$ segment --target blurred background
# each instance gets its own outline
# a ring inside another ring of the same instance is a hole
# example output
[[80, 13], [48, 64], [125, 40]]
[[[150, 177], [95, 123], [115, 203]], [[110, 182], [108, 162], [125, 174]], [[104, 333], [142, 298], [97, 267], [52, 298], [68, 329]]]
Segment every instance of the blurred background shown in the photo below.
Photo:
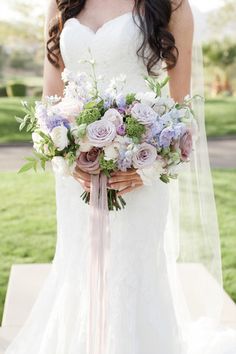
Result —
[[[42, 80], [44, 49], [43, 40], [43, 31], [46, 0], [0, 0], [0, 201], [0, 323], [10, 269], [12, 263], [46, 263], [51, 261], [54, 253], [56, 229], [55, 214], [54, 180], [50, 172], [34, 174], [20, 175], [16, 173], [22, 162], [22, 157], [29, 155], [31, 135], [24, 133], [19, 133], [18, 124], [15, 120], [15, 116], [23, 116], [21, 105], [21, 100], [32, 101], [42, 96]], [[236, 223], [235, 219], [236, 205], [235, 197], [236, 193], [236, 161], [235, 157], [236, 145], [236, 6], [235, 0], [196, 0], [196, 5], [202, 13], [202, 25], [204, 29], [203, 47], [205, 70], [206, 111], [206, 124], [221, 236], [224, 282], [225, 289], [236, 302]]]

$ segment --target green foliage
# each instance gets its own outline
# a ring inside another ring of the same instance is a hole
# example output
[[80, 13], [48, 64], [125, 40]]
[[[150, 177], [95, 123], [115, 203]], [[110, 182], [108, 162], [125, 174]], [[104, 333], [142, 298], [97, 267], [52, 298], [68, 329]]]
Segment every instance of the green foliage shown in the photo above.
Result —
[[204, 56], [205, 62], [205, 64], [209, 66], [211, 65], [215, 65], [219, 67], [224, 69], [229, 66], [233, 64], [236, 60], [236, 42], [229, 39], [225, 39], [224, 41], [220, 40], [222, 41], [215, 40], [205, 44], [203, 47]]
[[146, 84], [157, 96], [161, 96], [161, 92], [163, 87], [167, 84], [170, 78], [168, 76], [164, 79], [161, 81], [157, 78], [153, 77], [145, 76], [145, 80]]
[[145, 134], [146, 129], [144, 125], [140, 124], [136, 119], [130, 116], [126, 118], [126, 131], [128, 136], [135, 139], [136, 138], [139, 142], [144, 132]]
[[5, 85], [1, 85], [0, 88], [0, 97], [7, 97], [7, 87]]
[[100, 110], [96, 107], [92, 107], [94, 108], [87, 108], [81, 112], [77, 118], [77, 123], [78, 125], [83, 124], [89, 124], [99, 119], [101, 116]]
[[26, 94], [27, 88], [25, 84], [18, 82], [9, 82], [7, 85], [7, 93], [9, 97], [22, 97], [26, 96]]
[[102, 152], [99, 157], [99, 161], [101, 169], [104, 173], [105, 174], [108, 176], [109, 176], [110, 172], [114, 170], [117, 166], [116, 167], [116, 162], [113, 160], [106, 160], [104, 157], [104, 153]]
[[132, 104], [135, 100], [135, 98], [136, 94], [134, 93], [128, 93], [126, 96], [126, 104], [128, 105]]

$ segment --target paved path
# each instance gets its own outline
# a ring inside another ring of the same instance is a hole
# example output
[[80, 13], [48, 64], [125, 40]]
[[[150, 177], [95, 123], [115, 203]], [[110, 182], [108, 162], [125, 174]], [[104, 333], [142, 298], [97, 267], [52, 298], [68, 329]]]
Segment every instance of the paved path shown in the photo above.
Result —
[[[236, 136], [235, 138], [221, 139], [209, 139], [208, 143], [210, 158], [212, 168], [236, 168]], [[24, 162], [24, 157], [30, 156], [32, 152], [32, 147], [29, 145], [13, 145], [15, 146], [7, 145], [0, 145], [0, 171], [17, 171], [21, 167]]]

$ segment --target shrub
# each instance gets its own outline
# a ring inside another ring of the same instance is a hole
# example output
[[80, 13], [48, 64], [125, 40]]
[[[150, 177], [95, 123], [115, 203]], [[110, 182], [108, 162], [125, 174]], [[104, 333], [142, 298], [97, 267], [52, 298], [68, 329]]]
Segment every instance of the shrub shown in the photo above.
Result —
[[0, 97], [7, 97], [7, 90], [6, 86], [0, 86]]
[[10, 97], [21, 97], [26, 96], [27, 90], [27, 88], [25, 84], [18, 82], [9, 82], [7, 86], [7, 95]]

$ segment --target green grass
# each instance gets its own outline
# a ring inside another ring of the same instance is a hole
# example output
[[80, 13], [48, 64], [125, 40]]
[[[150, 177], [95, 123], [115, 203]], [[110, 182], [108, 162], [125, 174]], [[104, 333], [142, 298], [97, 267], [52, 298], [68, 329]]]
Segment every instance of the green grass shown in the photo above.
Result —
[[233, 134], [236, 134], [236, 98], [229, 97], [229, 98], [208, 99], [206, 103], [206, 128], [208, 136], [221, 136]]
[[225, 288], [234, 300], [236, 301], [236, 221], [235, 217], [236, 213], [236, 182], [235, 184], [236, 176], [236, 170], [217, 170], [213, 172], [215, 193], [217, 205], [219, 225], [220, 225], [221, 243], [222, 254], [223, 272], [224, 284]]
[[[19, 175], [15, 173], [0, 173], [0, 193], [1, 197], [0, 212], [0, 316], [1, 317], [6, 291], [10, 268], [13, 263], [25, 263], [48, 262], [52, 260], [55, 249], [56, 222], [55, 213], [54, 180], [52, 173], [31, 173]], [[223, 263], [224, 284], [225, 288], [236, 302], [236, 260], [235, 256], [236, 252], [236, 225], [235, 221], [236, 201], [234, 197], [236, 194], [236, 186], [235, 182], [236, 170], [227, 171], [223, 170], [218, 170], [213, 172], [221, 236]]]
[[[25, 131], [19, 132], [19, 124], [15, 121], [15, 116], [23, 116], [24, 114], [22, 110], [21, 100], [24, 100], [24, 98], [15, 97], [13, 98], [9, 98], [0, 98], [0, 143], [17, 142], [21, 142], [30, 141], [30, 134], [26, 133]], [[29, 100], [33, 102], [33, 97]], [[26, 98], [28, 102], [28, 100], [30, 99]]]
[[[219, 98], [217, 99], [211, 99], [207, 100], [206, 105], [206, 124], [207, 132], [208, 136], [220, 136], [225, 135], [236, 134], [236, 98]], [[15, 115], [23, 116], [20, 101], [22, 100], [19, 98], [0, 98], [0, 143], [30, 141], [30, 135], [24, 132], [19, 133], [18, 127], [18, 123], [14, 120]], [[33, 101], [33, 97], [29, 100]]]

